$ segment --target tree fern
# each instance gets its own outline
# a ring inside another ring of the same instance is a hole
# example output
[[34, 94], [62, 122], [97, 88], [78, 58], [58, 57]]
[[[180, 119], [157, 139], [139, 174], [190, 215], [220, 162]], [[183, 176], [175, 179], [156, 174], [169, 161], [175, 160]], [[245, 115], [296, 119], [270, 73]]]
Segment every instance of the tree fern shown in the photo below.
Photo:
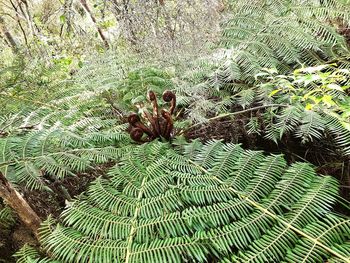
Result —
[[114, 52], [110, 51], [98, 56], [89, 57], [75, 75], [69, 79], [56, 83], [56, 88], [48, 101], [38, 101], [34, 108], [24, 109], [20, 112], [16, 112], [22, 119], [21, 127], [25, 127], [46, 128], [54, 126], [64, 127], [72, 131], [96, 131], [112, 127], [118, 124], [118, 120], [123, 119], [129, 110], [133, 109], [133, 105], [143, 100], [143, 96], [150, 88], [159, 93], [172, 87], [171, 75], [165, 70], [150, 66], [145, 66], [141, 64], [136, 64], [131, 56], [126, 56], [117, 51]]
[[170, 77], [165, 71], [150, 67], [137, 70], [129, 70], [132, 60], [127, 63], [124, 56], [119, 56], [108, 53], [86, 62], [73, 78], [62, 81], [58, 84], [66, 88], [59, 88], [50, 97], [54, 99], [43, 101], [38, 101], [39, 104], [28, 108], [24, 107], [22, 111], [2, 117], [0, 121], [2, 125], [0, 132], [0, 170], [8, 179], [17, 184], [22, 184], [31, 189], [43, 189], [45, 185], [44, 178], [48, 176], [52, 179], [57, 179], [80, 172], [91, 167], [92, 164], [105, 162], [123, 153], [126, 149], [122, 150], [118, 148], [129, 143], [129, 137], [124, 132], [128, 125], [121, 124], [125, 113], [132, 106], [130, 97], [139, 95], [149, 88], [155, 88], [160, 91], [171, 86]]
[[25, 245], [22, 249], [15, 254], [18, 260], [16, 261], [19, 263], [29, 263], [27, 262], [34, 263], [59, 263], [59, 261], [53, 261], [48, 258], [44, 259], [39, 259], [38, 257], [40, 256], [38, 252], [33, 248], [27, 245]]
[[[209, 119], [215, 120], [223, 116], [245, 115], [250, 120], [246, 122], [247, 133], [252, 134], [258, 134], [277, 143], [286, 135], [292, 136], [300, 139], [303, 144], [328, 138], [332, 141], [338, 154], [345, 156], [349, 155], [350, 137], [349, 115], [350, 109], [348, 105], [349, 101], [348, 91], [349, 87], [349, 71], [340, 61], [339, 64], [329, 64], [297, 69], [291, 74], [285, 75], [279, 75], [277, 71], [272, 69], [266, 69], [256, 76], [257, 82], [255, 87], [234, 92], [230, 97], [234, 107], [228, 105], [225, 98], [221, 101], [212, 103], [210, 114], [215, 116]], [[220, 107], [224, 112], [232, 108], [236, 111], [217, 115], [218, 111], [214, 111]], [[202, 105], [206, 105], [206, 100], [202, 99]], [[207, 107], [201, 111], [205, 112], [210, 107]], [[246, 96], [241, 94], [251, 94]], [[221, 106], [225, 105], [226, 109]]]
[[302, 139], [302, 143], [303, 143], [314, 140], [319, 140], [323, 137], [325, 129], [326, 124], [324, 120], [321, 115], [320, 116], [317, 112], [311, 111], [304, 111], [302, 114], [301, 119], [301, 123], [299, 127], [295, 133], [296, 136]]
[[52, 128], [47, 130], [30, 132], [23, 136], [12, 136], [4, 138], [0, 138], [0, 146], [1, 152], [0, 171], [11, 181], [18, 184], [22, 184], [31, 189], [39, 189], [44, 187], [43, 177], [45, 174], [55, 179], [59, 179], [69, 175], [74, 175], [74, 172], [80, 172], [90, 168], [92, 163], [103, 163], [121, 154], [123, 150], [116, 148], [129, 141], [128, 135], [118, 131], [98, 134], [91, 133], [84, 136], [65, 130]]
[[262, 68], [276, 68], [282, 72], [287, 69], [291, 65], [297, 63], [315, 64], [320, 62], [325, 57], [334, 55], [330, 49], [336, 45], [341, 49], [346, 52], [346, 45], [344, 41], [337, 33], [335, 28], [325, 22], [328, 20], [342, 17], [347, 22], [349, 18], [346, 11], [348, 7], [334, 1], [314, 1], [310, 2], [300, 1], [275, 1], [267, 2], [257, 1], [248, 4], [244, 1], [234, 1], [232, 16], [226, 24], [223, 35], [223, 46], [232, 49], [231, 63], [236, 64], [235, 68], [240, 68], [240, 75], [237, 70], [231, 73], [232, 66], [223, 70], [228, 77], [234, 76], [233, 80], [250, 78], [257, 73]]
[[[195, 110], [193, 114], [188, 117], [197, 122], [203, 120], [214, 111], [222, 108], [220, 102], [213, 106], [207, 101], [219, 97], [224, 100], [240, 91], [245, 95], [256, 83], [255, 75], [260, 73], [264, 68], [274, 68], [282, 75], [301, 65], [308, 66], [321, 65], [345, 56], [349, 55], [348, 47], [343, 37], [337, 32], [337, 28], [332, 23], [340, 18], [345, 23], [349, 23], [349, 5], [336, 1], [288, 1], [280, 0], [278, 1], [228, 1], [231, 5], [230, 13], [222, 24], [223, 32], [221, 42], [216, 50], [209, 56], [201, 57], [196, 67], [190, 68], [189, 72], [185, 74], [186, 78], [191, 80], [191, 86], [184, 90], [189, 99], [188, 105]], [[241, 105], [246, 106], [251, 103], [251, 99], [244, 101], [239, 101]], [[238, 101], [230, 98], [227, 102], [231, 101], [232, 106]], [[198, 104], [202, 106], [202, 111], [196, 111]], [[206, 99], [198, 100], [199, 94]]]
[[327, 129], [330, 133], [335, 139], [336, 144], [342, 149], [342, 151], [348, 155], [350, 154], [350, 133], [349, 129], [345, 128], [344, 127], [343, 123], [337, 118], [333, 116], [326, 115], [325, 117], [327, 121]]
[[[224, 144], [219, 141], [212, 141], [202, 146], [197, 140], [190, 144], [178, 141], [175, 151], [167, 144], [155, 142], [137, 147], [120, 159], [117, 165], [110, 170], [107, 178], [99, 178], [90, 187], [87, 192], [68, 205], [58, 224], [49, 219], [42, 227], [42, 244], [47, 252], [49, 262], [163, 262], [209, 261], [240, 262], [320, 262], [328, 260], [339, 262], [350, 262], [349, 244], [350, 224], [348, 219], [331, 213], [332, 206], [337, 198], [338, 182], [330, 176], [318, 176], [308, 163], [295, 163], [288, 167], [282, 155], [265, 155], [261, 152], [243, 150], [239, 145]], [[17, 254], [20, 262], [30, 262], [25, 249]]]
[[[276, 142], [281, 139], [284, 134], [286, 133], [290, 133], [296, 130], [297, 126], [299, 125], [301, 116], [301, 112], [304, 110], [298, 106], [289, 106], [282, 109], [280, 114], [277, 114], [275, 123], [271, 124], [272, 131], [269, 130], [269, 127], [267, 130], [268, 138], [273, 140]], [[277, 135], [278, 137], [274, 136]]]

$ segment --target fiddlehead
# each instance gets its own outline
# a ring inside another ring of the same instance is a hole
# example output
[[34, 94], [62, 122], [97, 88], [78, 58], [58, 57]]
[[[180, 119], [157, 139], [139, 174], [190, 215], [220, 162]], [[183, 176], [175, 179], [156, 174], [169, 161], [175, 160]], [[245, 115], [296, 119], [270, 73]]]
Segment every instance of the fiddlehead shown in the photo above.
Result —
[[[176, 95], [168, 90], [164, 92], [162, 97], [165, 102], [170, 103], [170, 107], [169, 110], [161, 109], [160, 111], [156, 95], [153, 91], [149, 91], [147, 97], [150, 102], [152, 106], [152, 114], [149, 113], [147, 109], [142, 106], [138, 105], [139, 109], [142, 109], [143, 115], [142, 114], [143, 122], [137, 113], [133, 113], [128, 116], [128, 121], [132, 128], [130, 131], [130, 135], [132, 139], [138, 142], [142, 142], [149, 141], [159, 138], [170, 140], [173, 133], [174, 124], [172, 116], [175, 110], [176, 104]], [[142, 139], [145, 133], [148, 137], [148, 139]], [[148, 126], [143, 123], [149, 123]]]

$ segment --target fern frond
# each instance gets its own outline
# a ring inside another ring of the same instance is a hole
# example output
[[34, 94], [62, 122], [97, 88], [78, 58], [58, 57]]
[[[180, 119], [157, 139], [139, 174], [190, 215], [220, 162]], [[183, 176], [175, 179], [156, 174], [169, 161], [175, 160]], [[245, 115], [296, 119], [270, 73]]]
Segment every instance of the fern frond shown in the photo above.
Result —
[[6, 206], [2, 208], [0, 208], [0, 226], [4, 228], [7, 228], [14, 224], [16, 222], [14, 213], [13, 212], [10, 207]]
[[[308, 66], [320, 65], [336, 60], [341, 57], [349, 55], [349, 49], [344, 37], [337, 32], [339, 20], [345, 24], [349, 23], [349, 5], [338, 1], [273, 1], [267, 2], [258, 0], [253, 2], [239, 1], [229, 1], [233, 10], [222, 26], [223, 30], [220, 47], [212, 53], [211, 58], [199, 61], [196, 68], [190, 70], [198, 73], [192, 73], [194, 83], [184, 90], [188, 97], [203, 96], [200, 100], [194, 99], [189, 106], [194, 110], [194, 114], [187, 116], [194, 122], [205, 122], [207, 113], [213, 113], [213, 108], [220, 111], [227, 111], [231, 96], [240, 96], [242, 100], [235, 100], [234, 103], [247, 107], [258, 98], [251, 89], [257, 82], [254, 76], [266, 68], [275, 69], [281, 74], [286, 74], [299, 65]], [[213, 97], [221, 100], [215, 103], [217, 107], [210, 104]], [[269, 137], [274, 138], [271, 126]], [[260, 91], [253, 88], [256, 94]], [[237, 93], [241, 92], [241, 96]]]
[[325, 126], [325, 122], [321, 116], [316, 112], [312, 111], [304, 111], [302, 114], [301, 120], [301, 124], [297, 129], [295, 133], [296, 137], [298, 137], [302, 139], [302, 143], [309, 142], [307, 141], [312, 141], [313, 139], [320, 140], [324, 135]]
[[60, 261], [58, 261], [47, 258], [40, 259], [40, 256], [38, 252], [33, 248], [28, 245], [24, 245], [21, 249], [14, 254], [15, 259], [16, 257], [16, 262], [21, 263], [60, 263]]
[[4, 175], [16, 183], [23, 184], [30, 189], [42, 189], [46, 186], [42, 179], [45, 174], [55, 178], [62, 178], [66, 176], [74, 176], [75, 173], [80, 172], [92, 167], [92, 163], [100, 164], [122, 155], [124, 150], [125, 152], [132, 147], [120, 148], [129, 142], [129, 136], [121, 132], [114, 132], [99, 133], [98, 138], [94, 132], [83, 136], [73, 132], [60, 129], [48, 129], [50, 130], [34, 131], [29, 133], [24, 136], [18, 136], [3, 138], [0, 139], [0, 150], [1, 154], [0, 167]]
[[281, 114], [277, 116], [277, 119], [275, 125], [276, 132], [280, 133], [279, 134], [279, 139], [281, 139], [284, 134], [288, 133], [292, 133], [296, 128], [300, 122], [301, 114], [302, 110], [298, 105], [296, 106], [291, 106], [283, 108]]
[[349, 155], [350, 153], [350, 131], [344, 127], [342, 123], [339, 120], [339, 119], [334, 116], [331, 116], [327, 114], [325, 117], [326, 124], [326, 128], [331, 134], [334, 138], [335, 143], [339, 146], [341, 150], [345, 155]]
[[295, 259], [307, 262], [317, 259], [350, 262], [349, 254], [346, 250], [350, 229], [347, 220], [331, 213], [331, 209], [337, 197], [338, 183], [334, 178], [327, 176], [319, 177], [308, 163], [296, 163], [288, 167], [282, 155], [265, 156], [262, 152], [246, 151], [237, 145], [213, 141], [202, 146], [197, 140], [189, 144], [179, 142], [176, 151], [172, 150], [169, 145], [155, 142], [137, 147], [122, 157], [120, 162], [109, 171], [108, 178], [99, 178], [90, 187], [88, 191], [70, 204], [63, 213], [61, 223], [57, 225], [49, 223], [44, 232], [43, 245], [53, 259], [65, 262], [114, 262], [178, 262], [191, 261], [204, 262], [210, 260], [232, 262], [280, 262]]
[[[350, 226], [350, 220], [336, 216], [330, 214], [316, 224], [317, 223], [312, 223], [307, 225], [304, 229], [305, 232], [313, 238], [320, 241], [325, 243], [330, 247], [334, 246], [334, 250], [338, 253], [343, 253], [349, 257], [350, 253], [341, 250], [342, 246], [346, 246], [346, 243], [348, 238], [345, 233], [347, 233]], [[297, 245], [297, 246], [287, 253], [287, 260], [293, 261], [310, 262], [314, 261], [315, 262], [322, 261], [322, 254], [327, 255], [329, 252], [319, 247], [315, 246], [313, 242], [305, 238], [302, 238]], [[344, 244], [337, 249], [337, 244], [341, 243]]]

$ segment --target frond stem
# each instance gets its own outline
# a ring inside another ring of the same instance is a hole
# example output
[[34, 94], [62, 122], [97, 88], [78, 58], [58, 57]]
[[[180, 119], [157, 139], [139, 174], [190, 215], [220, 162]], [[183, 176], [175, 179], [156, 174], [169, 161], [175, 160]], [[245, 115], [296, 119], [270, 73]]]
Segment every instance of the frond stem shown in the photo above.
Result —
[[132, 245], [135, 233], [137, 229], [137, 218], [141, 209], [141, 201], [143, 194], [143, 190], [144, 186], [146, 183], [148, 176], [145, 176], [142, 181], [138, 195], [137, 200], [137, 206], [135, 210], [134, 215], [132, 219], [132, 225], [128, 239], [127, 248], [127, 252], [126, 256], [125, 263], [129, 263], [131, 254], [132, 254]]
[[[264, 105], [258, 106], [240, 111], [232, 112], [219, 115], [208, 119], [209, 122], [214, 120], [219, 119], [226, 117], [231, 116], [242, 114], [256, 110], [257, 110], [270, 107], [288, 107], [288, 105], [282, 104], [266, 104], [268, 105]], [[180, 131], [179, 135], [183, 134], [188, 131], [198, 126], [202, 125], [202, 123], [200, 122], [191, 126], [184, 130]]]

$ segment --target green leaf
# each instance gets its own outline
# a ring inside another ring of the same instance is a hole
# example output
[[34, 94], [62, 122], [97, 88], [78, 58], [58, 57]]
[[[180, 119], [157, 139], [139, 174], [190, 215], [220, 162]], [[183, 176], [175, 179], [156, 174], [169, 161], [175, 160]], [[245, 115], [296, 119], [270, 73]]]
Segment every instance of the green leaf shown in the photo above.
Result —
[[65, 15], [61, 15], [59, 18], [61, 23], [64, 24], [66, 21], [66, 16]]
[[272, 91], [269, 95], [269, 97], [271, 97], [278, 93], [278, 92], [282, 90], [283, 89], [276, 89]]

